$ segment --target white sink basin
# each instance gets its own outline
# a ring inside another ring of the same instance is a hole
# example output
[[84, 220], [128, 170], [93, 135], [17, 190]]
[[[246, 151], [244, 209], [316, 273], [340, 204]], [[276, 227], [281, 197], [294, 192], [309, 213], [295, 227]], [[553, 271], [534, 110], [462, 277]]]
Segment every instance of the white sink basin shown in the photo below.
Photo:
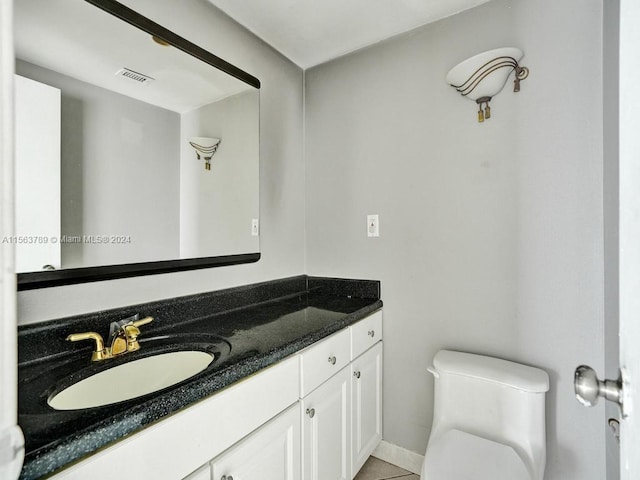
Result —
[[209, 353], [198, 351], [178, 351], [151, 356], [119, 365], [86, 378], [66, 388], [50, 398], [47, 403], [56, 410], [72, 410], [96, 407], [124, 401], [157, 391], [178, 383], [195, 375], [205, 369], [213, 360], [213, 356]]

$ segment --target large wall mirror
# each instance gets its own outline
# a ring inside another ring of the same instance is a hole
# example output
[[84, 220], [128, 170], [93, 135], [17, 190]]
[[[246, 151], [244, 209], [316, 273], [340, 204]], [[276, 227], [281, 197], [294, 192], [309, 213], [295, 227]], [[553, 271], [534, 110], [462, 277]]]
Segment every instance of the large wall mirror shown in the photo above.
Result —
[[259, 260], [259, 80], [113, 0], [15, 0], [16, 101], [16, 237], [2, 240], [15, 242], [19, 290], [131, 276], [250, 262]]

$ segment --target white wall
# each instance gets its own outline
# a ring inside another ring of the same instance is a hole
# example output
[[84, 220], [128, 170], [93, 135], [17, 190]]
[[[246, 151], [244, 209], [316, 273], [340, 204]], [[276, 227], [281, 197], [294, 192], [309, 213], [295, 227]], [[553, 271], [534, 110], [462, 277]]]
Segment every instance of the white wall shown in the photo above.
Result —
[[150, 0], [126, 0], [125, 4], [217, 55], [261, 79], [261, 121], [260, 210], [262, 225], [260, 242], [262, 253], [262, 259], [254, 264], [150, 276], [22, 292], [18, 294], [19, 320], [22, 324], [119, 306], [300, 274], [304, 272], [304, 171], [302, 141], [302, 74], [301, 70], [213, 7], [205, 0], [168, 0], [161, 2]]
[[[542, 367], [549, 372], [547, 480], [600, 480], [605, 476], [603, 407], [587, 410], [575, 401], [572, 384], [574, 367], [584, 362], [601, 371], [604, 365], [603, 345], [602, 4], [596, 1], [498, 0], [306, 72], [307, 270], [309, 274], [381, 279], [385, 306], [384, 437], [388, 441], [423, 454], [432, 422], [432, 381], [425, 369], [438, 349], [447, 348], [490, 354]], [[483, 124], [476, 123], [476, 106], [444, 83], [445, 73], [456, 63], [478, 52], [501, 46], [518, 46], [526, 52], [522, 63], [532, 71], [517, 95], [508, 87], [491, 102], [492, 118]], [[381, 238], [366, 238], [365, 215], [379, 213]]]

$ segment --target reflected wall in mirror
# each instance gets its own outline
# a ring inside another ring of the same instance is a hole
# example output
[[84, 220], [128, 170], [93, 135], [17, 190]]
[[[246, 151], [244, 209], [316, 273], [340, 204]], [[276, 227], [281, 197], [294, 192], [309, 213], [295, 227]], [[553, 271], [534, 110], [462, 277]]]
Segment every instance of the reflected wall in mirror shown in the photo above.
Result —
[[[161, 272], [184, 269], [258, 260], [259, 244], [256, 226], [259, 216], [259, 83], [256, 79], [112, 0], [75, 1], [61, 0], [15, 0], [16, 87], [16, 239], [17, 263], [20, 283], [27, 289], [30, 279], [65, 277], [63, 284], [100, 279], [100, 271], [110, 273], [109, 278], [154, 273], [154, 262]], [[194, 136], [221, 139], [207, 169], [189, 142]], [[232, 72], [233, 76], [213, 67], [212, 63]]]

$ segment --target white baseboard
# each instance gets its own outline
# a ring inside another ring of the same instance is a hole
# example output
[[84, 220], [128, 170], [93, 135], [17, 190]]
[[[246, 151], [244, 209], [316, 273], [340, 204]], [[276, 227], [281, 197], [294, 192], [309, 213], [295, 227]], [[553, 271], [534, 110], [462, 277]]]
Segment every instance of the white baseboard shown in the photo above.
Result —
[[375, 449], [372, 455], [377, 458], [419, 475], [421, 474], [422, 465], [424, 460], [424, 456], [391, 443], [382, 440]]

